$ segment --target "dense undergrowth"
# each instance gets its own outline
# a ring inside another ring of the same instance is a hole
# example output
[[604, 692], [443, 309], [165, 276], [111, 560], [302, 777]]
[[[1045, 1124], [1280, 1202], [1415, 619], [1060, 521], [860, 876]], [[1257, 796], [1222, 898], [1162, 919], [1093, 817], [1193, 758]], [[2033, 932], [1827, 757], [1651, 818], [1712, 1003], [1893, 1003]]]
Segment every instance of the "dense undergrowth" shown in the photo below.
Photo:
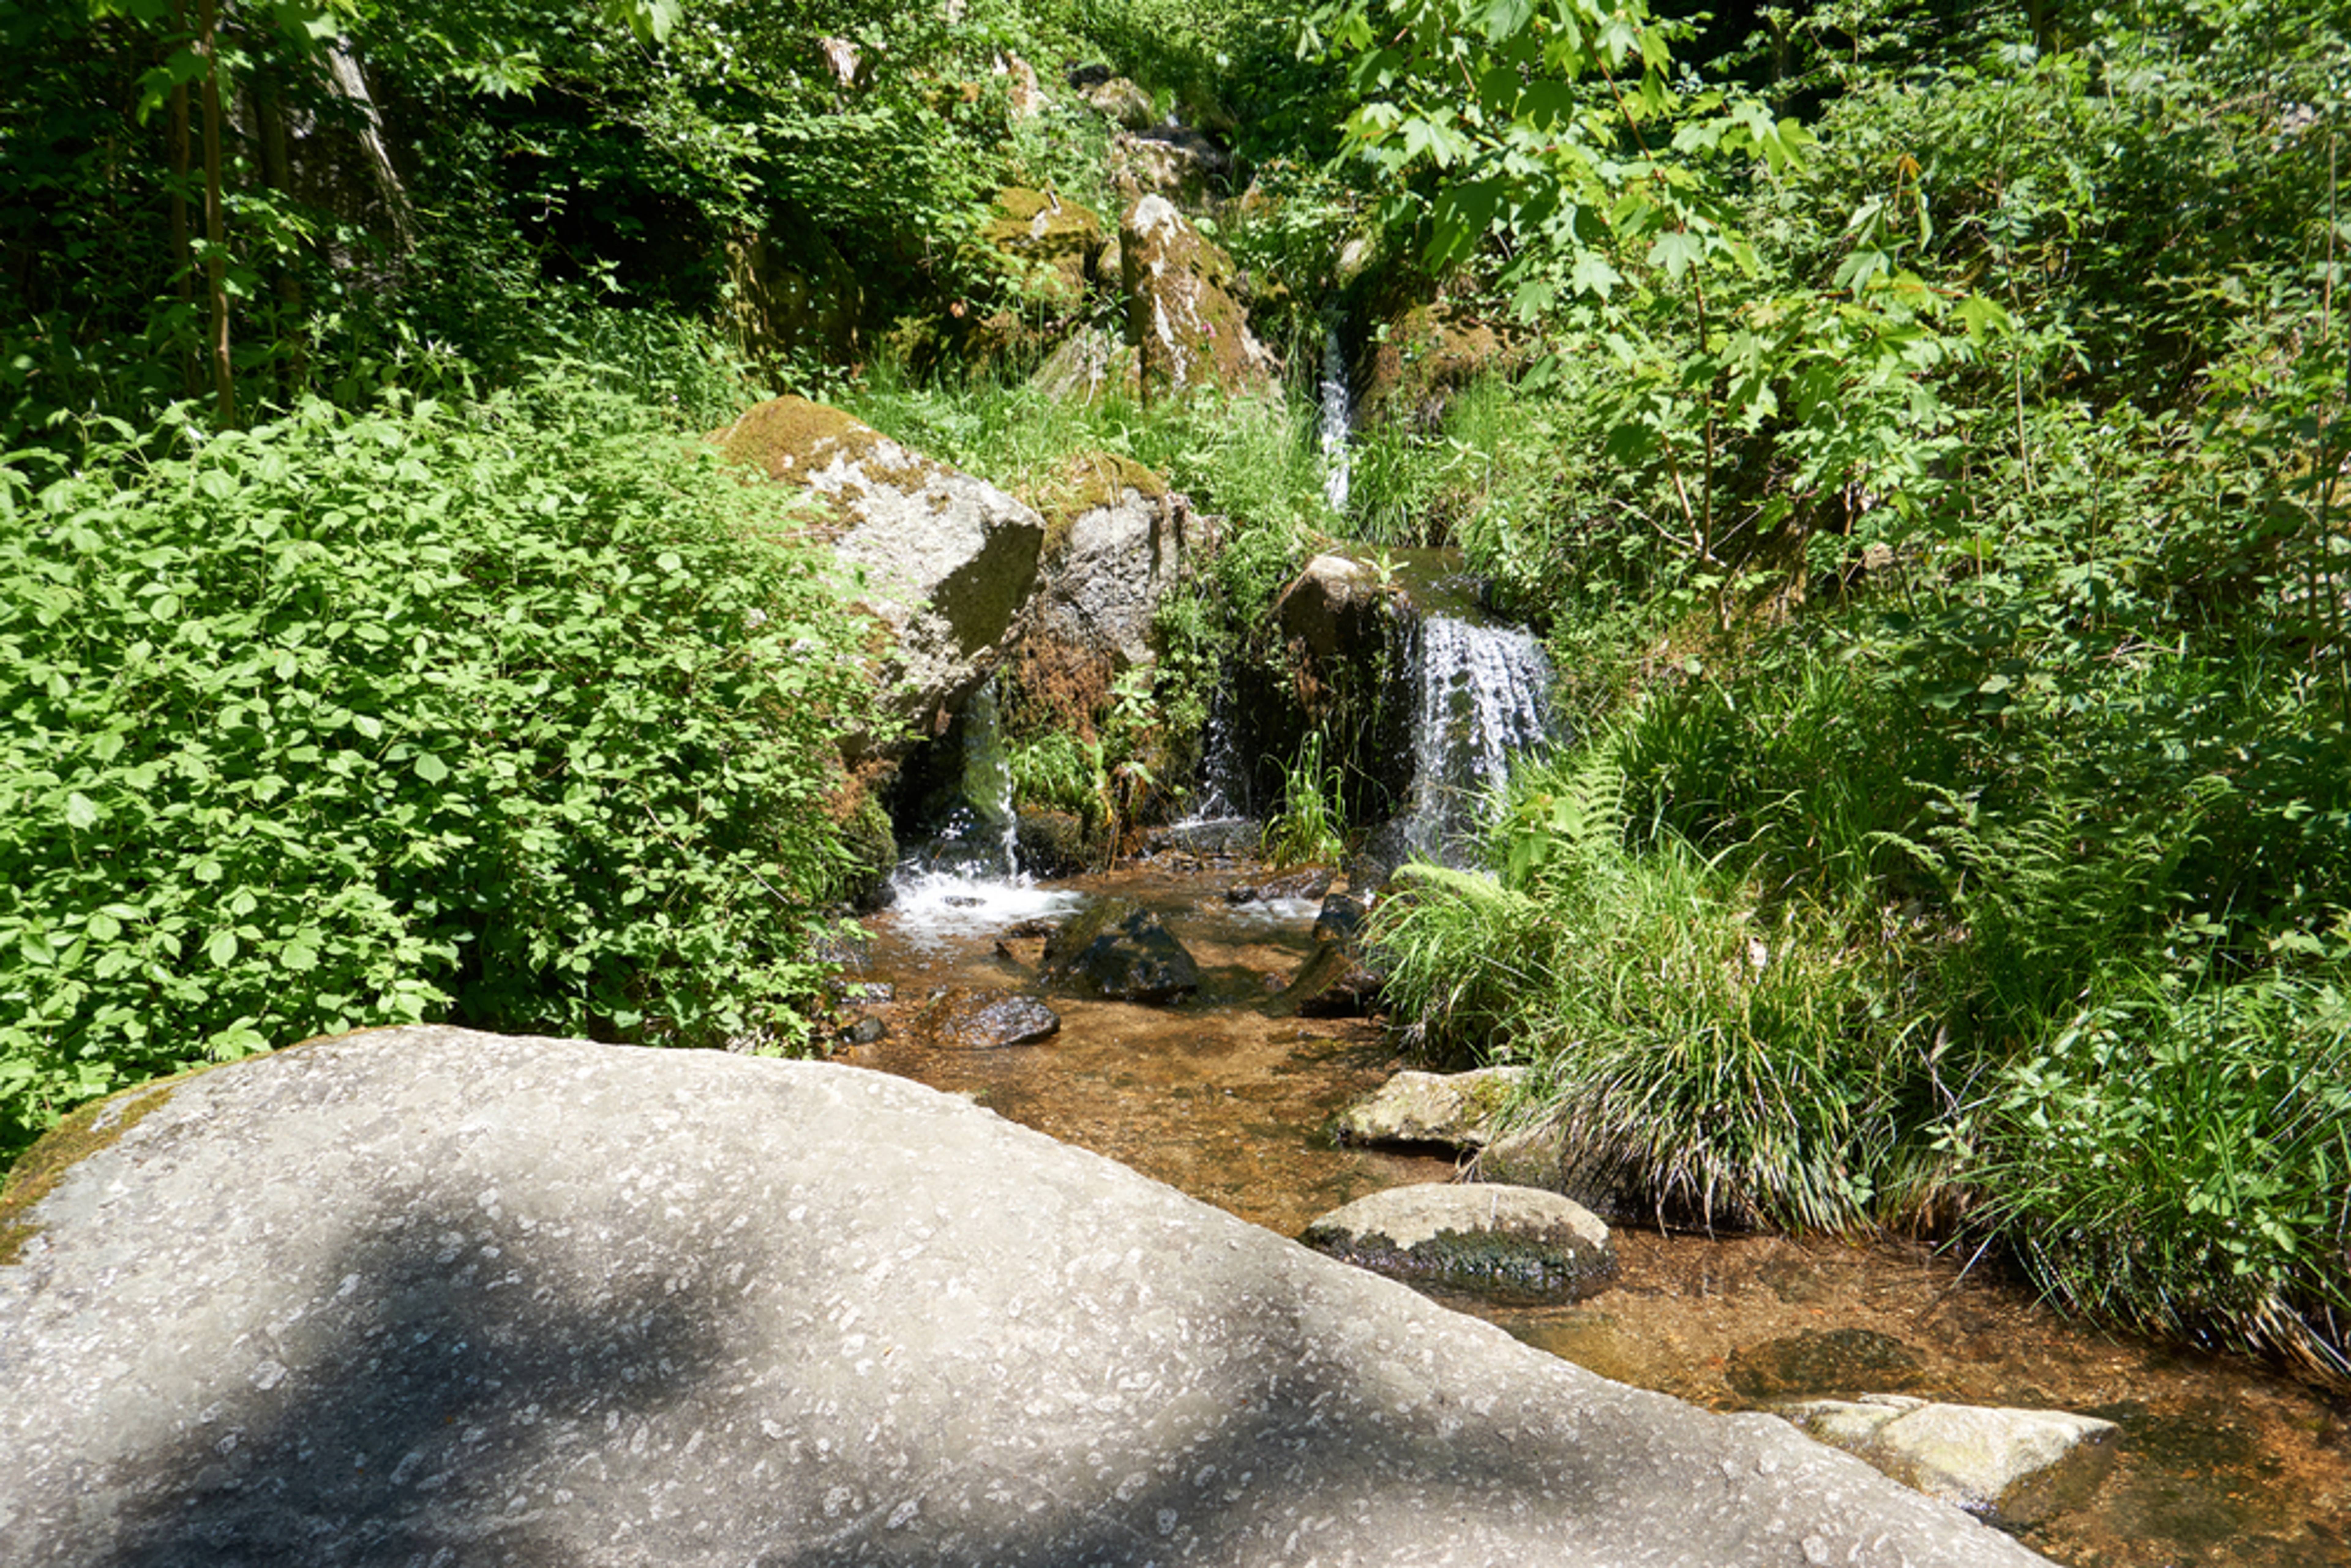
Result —
[[[1796, 27], [1786, 75], [1717, 101], [1662, 83], [1579, 100], [1642, 124], [1648, 146], [1754, 149], [1736, 175], [1659, 189], [1656, 172], [1553, 164], [1552, 193], [1612, 201], [1629, 228], [1541, 246], [1525, 183], [1476, 188], [1482, 150], [1404, 156], [1453, 124], [1388, 75], [1402, 117], [1363, 120], [1436, 243], [1479, 202], [1510, 247], [1479, 253], [1517, 288], [1551, 357], [1533, 379], [1478, 388], [1436, 433], [1395, 429], [1361, 474], [1360, 514], [1387, 538], [1456, 541], [1548, 625], [1588, 737], [1574, 754], [1521, 770], [1489, 834], [1492, 882], [1428, 868], [1383, 917], [1402, 1007], [1434, 1045], [1533, 1063], [1541, 1102], [1659, 1209], [1702, 1220], [1844, 1230], [1889, 1223], [1997, 1247], [2055, 1299], [2106, 1319], [2351, 1373], [2351, 664], [2346, 643], [2346, 334], [2338, 287], [2351, 234], [2331, 193], [2351, 139], [2339, 91], [2351, 54], [2325, 16], [2284, 34], [2249, 9], [2147, 7], [2038, 40], [1995, 13], [1928, 19], [1885, 7]], [[1817, 108], [1770, 148], [1753, 114], [1771, 98]]]
[[209, 434], [188, 418], [91, 443], [68, 472], [39, 462], [0, 471], [0, 652], [13, 674], [0, 739], [0, 1149], [14, 1150], [70, 1104], [150, 1076], [361, 1025], [429, 1019], [619, 1039], [697, 1042], [795, 1039], [820, 976], [810, 941], [846, 866], [828, 810], [838, 781], [834, 736], [867, 717], [852, 623], [778, 489], [741, 485], [645, 406], [552, 372], [463, 411], [401, 401], [359, 414], [313, 402], [253, 429]]

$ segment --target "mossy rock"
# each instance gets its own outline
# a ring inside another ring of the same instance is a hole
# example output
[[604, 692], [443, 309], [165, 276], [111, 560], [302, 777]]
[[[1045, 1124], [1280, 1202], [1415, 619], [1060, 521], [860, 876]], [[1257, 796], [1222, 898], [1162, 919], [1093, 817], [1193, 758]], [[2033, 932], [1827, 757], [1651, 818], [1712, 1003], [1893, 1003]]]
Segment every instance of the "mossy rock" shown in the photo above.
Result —
[[1273, 361], [1249, 330], [1245, 312], [1235, 293], [1237, 271], [1228, 254], [1203, 235], [1165, 198], [1149, 194], [1139, 199], [1123, 219], [1120, 236], [1122, 280], [1127, 302], [1126, 340], [1137, 354], [1137, 372], [1144, 395], [1180, 394], [1212, 387], [1233, 392], [1262, 393], [1271, 389]]
[[941, 466], [905, 452], [873, 429], [842, 411], [792, 394], [762, 402], [709, 437], [727, 462], [758, 470], [770, 479], [806, 486], [814, 484], [818, 476], [838, 465], [863, 467], [882, 454], [885, 460], [874, 476], [906, 488], [918, 488]]
[[1130, 491], [1148, 502], [1165, 502], [1171, 491], [1166, 479], [1146, 465], [1118, 454], [1096, 450], [1075, 454], [1067, 461], [1059, 477], [1044, 486], [1035, 501], [1048, 526], [1044, 552], [1047, 560], [1059, 558], [1069, 543], [1075, 524], [1090, 513], [1123, 505]]
[[1522, 359], [1522, 349], [1485, 319], [1447, 302], [1413, 304], [1388, 320], [1385, 331], [1366, 343], [1356, 368], [1361, 418], [1366, 423], [1402, 423], [1435, 430], [1450, 401], [1481, 374], [1513, 370]]
[[1109, 238], [1100, 215], [1077, 202], [1025, 187], [1007, 187], [996, 193], [992, 214], [981, 231], [987, 245], [1030, 273], [1035, 294], [1061, 310], [1076, 308], [1097, 276], [1097, 264]]

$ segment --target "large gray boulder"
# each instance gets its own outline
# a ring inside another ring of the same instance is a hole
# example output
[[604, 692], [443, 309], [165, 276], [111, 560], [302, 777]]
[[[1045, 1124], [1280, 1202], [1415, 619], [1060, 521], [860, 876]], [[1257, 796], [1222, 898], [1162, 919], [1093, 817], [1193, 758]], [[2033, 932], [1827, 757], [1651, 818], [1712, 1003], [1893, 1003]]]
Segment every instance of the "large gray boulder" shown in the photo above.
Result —
[[1110, 453], [1088, 453], [1071, 460], [1066, 492], [1056, 506], [1036, 600], [1034, 636], [1065, 651], [1064, 655], [1113, 674], [1153, 661], [1152, 632], [1160, 601], [1179, 581], [1183, 565], [1182, 508], [1161, 477], [1141, 465]]
[[1612, 1384], [1117, 1166], [917, 1085], [852, 1068], [413, 1028], [332, 1040], [194, 1077], [57, 1179], [0, 1284], [0, 1530], [10, 1567], [250, 1564], [681, 1568], [852, 1564], [2021, 1564], [2041, 1561], [1990, 1530], [1761, 1415], [1724, 1417]]
[[[789, 395], [760, 403], [711, 437], [729, 460], [816, 494], [830, 514], [823, 528], [841, 564], [862, 580], [857, 601], [886, 628], [888, 650], [877, 673], [884, 711], [914, 735], [932, 734], [994, 668], [1036, 585], [1046, 525], [1031, 507], [995, 486], [898, 444], [839, 410]], [[852, 737], [852, 758], [872, 746], [872, 737]]]

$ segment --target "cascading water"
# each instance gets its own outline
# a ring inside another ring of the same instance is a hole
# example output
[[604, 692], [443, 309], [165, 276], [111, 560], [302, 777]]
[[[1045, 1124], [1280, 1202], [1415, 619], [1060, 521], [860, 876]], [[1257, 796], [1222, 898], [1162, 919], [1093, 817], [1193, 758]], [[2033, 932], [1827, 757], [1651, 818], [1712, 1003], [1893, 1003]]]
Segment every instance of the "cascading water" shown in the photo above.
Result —
[[1419, 619], [1410, 636], [1406, 668], [1416, 701], [1414, 777], [1407, 808], [1397, 821], [1404, 846], [1430, 858], [1454, 862], [1465, 858], [1484, 800], [1505, 779], [1510, 758], [1543, 741], [1548, 736], [1552, 670], [1539, 641], [1523, 627], [1493, 624], [1475, 619], [1430, 611]]
[[1073, 895], [1039, 891], [1019, 870], [1011, 772], [993, 681], [984, 684], [967, 701], [959, 716], [962, 737], [960, 801], [935, 840], [893, 877], [893, 904], [900, 925], [915, 943], [947, 940], [974, 931], [1001, 927], [1025, 919], [1064, 915], [1078, 902]]
[[1352, 398], [1339, 323], [1335, 314], [1325, 321], [1321, 379], [1318, 387], [1321, 445], [1324, 469], [1324, 491], [1332, 511], [1344, 516], [1349, 503], [1351, 471], [1349, 446], [1353, 423]]

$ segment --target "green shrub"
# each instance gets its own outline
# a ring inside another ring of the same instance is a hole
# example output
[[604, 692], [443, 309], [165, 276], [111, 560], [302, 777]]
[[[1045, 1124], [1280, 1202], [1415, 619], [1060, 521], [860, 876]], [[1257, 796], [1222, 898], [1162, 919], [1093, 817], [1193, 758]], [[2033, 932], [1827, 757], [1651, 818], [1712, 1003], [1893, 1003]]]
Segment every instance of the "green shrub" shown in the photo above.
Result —
[[836, 729], [864, 719], [848, 618], [810, 556], [787, 543], [781, 493], [736, 483], [642, 405], [550, 378], [460, 415], [428, 404], [352, 416], [313, 402], [272, 425], [209, 436], [178, 425], [94, 452], [80, 471], [47, 481], [0, 468], [0, 656], [10, 674], [0, 718], [0, 1148], [21, 1142], [73, 1103], [149, 1076], [360, 1025], [429, 1019], [649, 1040], [705, 1042], [791, 1024], [819, 973], [806, 954], [842, 852], [829, 818]]
[[2233, 1348], [2276, 1354], [2325, 1375], [2351, 1375], [2351, 1263], [2345, 1190], [2351, 1178], [2351, 1020], [2339, 954], [2322, 974], [2201, 986], [2143, 976], [2084, 1008], [2055, 1038], [2001, 1067], [1979, 1113], [1966, 1123], [1986, 1204], [1979, 1219], [2006, 1234], [2035, 1282], [2065, 1306], [2166, 1335], [2217, 1340]]

